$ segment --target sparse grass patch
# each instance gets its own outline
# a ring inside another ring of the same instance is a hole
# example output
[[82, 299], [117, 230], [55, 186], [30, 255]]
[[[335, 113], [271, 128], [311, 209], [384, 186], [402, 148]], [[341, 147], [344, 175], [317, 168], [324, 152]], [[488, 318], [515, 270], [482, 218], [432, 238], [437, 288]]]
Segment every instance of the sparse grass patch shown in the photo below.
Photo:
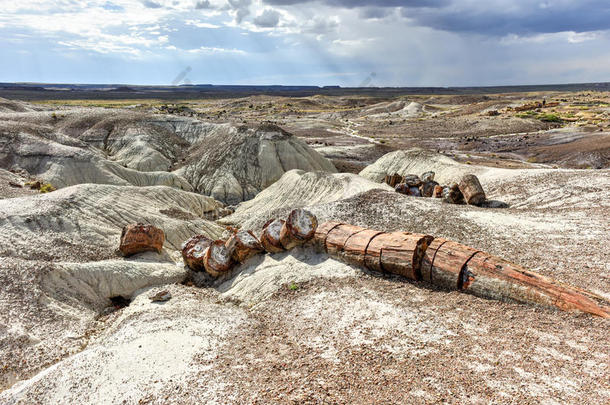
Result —
[[540, 114], [537, 118], [542, 121], [545, 122], [557, 122], [559, 123], [563, 121], [559, 115], [551, 113], [546, 113], [548, 114]]
[[40, 188], [40, 193], [47, 193], [51, 192], [56, 191], [56, 188], [49, 183], [44, 183], [46, 184], [42, 184]]
[[526, 160], [529, 163], [537, 163], [537, 158], [535, 157], [531, 157]]

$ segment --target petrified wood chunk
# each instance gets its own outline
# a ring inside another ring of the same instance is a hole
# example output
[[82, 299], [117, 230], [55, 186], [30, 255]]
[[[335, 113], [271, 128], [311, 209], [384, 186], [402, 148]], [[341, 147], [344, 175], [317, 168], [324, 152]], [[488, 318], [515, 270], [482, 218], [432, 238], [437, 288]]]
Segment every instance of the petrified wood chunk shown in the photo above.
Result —
[[182, 244], [182, 256], [185, 264], [192, 270], [201, 272], [205, 270], [204, 262], [205, 252], [207, 248], [211, 245], [212, 241], [211, 239], [204, 235], [196, 235]]
[[206, 272], [214, 277], [217, 277], [230, 270], [234, 263], [232, 257], [232, 252], [225, 246], [225, 242], [221, 240], [217, 240], [212, 242], [210, 246], [206, 249], [204, 257], [204, 265]]
[[327, 252], [326, 244], [326, 240], [328, 235], [331, 230], [343, 224], [339, 222], [330, 221], [332, 222], [326, 222], [318, 226], [314, 234], [313, 244], [319, 252]]
[[413, 174], [409, 174], [405, 175], [402, 182], [406, 184], [411, 187], [418, 187], [422, 184], [422, 180], [417, 175]]
[[439, 185], [436, 185], [434, 188], [432, 196], [434, 198], [442, 198], [443, 196], [443, 187]]
[[459, 183], [459, 189], [463, 195], [466, 202], [473, 205], [479, 205], [485, 201], [486, 199], [485, 193], [478, 179], [475, 175], [469, 174], [462, 177]]
[[433, 181], [428, 181], [421, 184], [420, 188], [421, 196], [424, 197], [432, 197], [436, 186], [440, 186], [437, 182]]
[[126, 256], [148, 251], [155, 251], [159, 254], [162, 250], [165, 238], [163, 230], [160, 229], [152, 225], [139, 223], [127, 225], [123, 228], [120, 240], [119, 250]]
[[303, 209], [294, 209], [289, 215], [286, 221], [283, 225], [280, 234], [280, 241], [283, 247], [288, 250], [304, 243], [313, 238], [318, 225], [318, 221], [315, 215], [308, 211]]
[[403, 177], [397, 173], [396, 173], [392, 175], [386, 175], [384, 179], [384, 182], [392, 187], [394, 187], [398, 184], [402, 182], [403, 182]]
[[228, 250], [232, 252], [232, 257], [236, 262], [243, 263], [251, 257], [263, 251], [264, 250], [258, 238], [250, 231], [240, 230], [232, 235], [225, 244]]
[[456, 183], [452, 183], [451, 185], [443, 189], [443, 202], [454, 204], [460, 204], [464, 203], [464, 197], [459, 188], [459, 185]]
[[281, 231], [285, 221], [276, 219], [271, 219], [263, 226], [263, 230], [260, 239], [261, 244], [266, 251], [270, 253], [278, 253], [284, 251], [283, 247], [280, 240]]
[[435, 176], [435, 172], [431, 171], [427, 171], [429, 172], [426, 172], [421, 175], [421, 179], [423, 183], [430, 182], [434, 181]]
[[332, 223], [321, 224], [321, 230], [314, 235], [318, 245], [324, 245], [328, 253], [353, 264], [363, 265], [372, 270], [399, 274], [417, 281], [421, 277], [419, 273], [424, 252], [434, 237], [426, 235], [413, 234], [402, 232], [386, 233], [346, 224]]

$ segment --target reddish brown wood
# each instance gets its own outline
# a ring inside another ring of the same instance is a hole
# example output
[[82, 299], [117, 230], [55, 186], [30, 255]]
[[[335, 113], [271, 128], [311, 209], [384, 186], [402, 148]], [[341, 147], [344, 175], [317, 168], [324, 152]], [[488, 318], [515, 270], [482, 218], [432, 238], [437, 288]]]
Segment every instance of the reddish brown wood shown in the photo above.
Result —
[[[429, 181], [427, 182], [423, 182], [421, 186], [420, 187], [420, 192], [422, 197], [432, 197], [434, 193], [435, 188], [440, 185], [437, 182], [433, 181]], [[442, 193], [442, 188], [441, 191]]]
[[266, 251], [270, 253], [278, 253], [284, 251], [284, 249], [281, 243], [280, 238], [281, 230], [283, 226], [285, 221], [276, 219], [272, 219], [267, 222], [264, 226], [260, 239], [261, 244]]
[[264, 250], [260, 242], [253, 233], [252, 231], [242, 231], [235, 233], [228, 239], [225, 245], [228, 250], [232, 252], [232, 257], [236, 262], [243, 263], [251, 257], [263, 251]]
[[581, 311], [610, 319], [610, 308], [605, 300], [590, 293], [584, 293], [572, 287], [563, 284], [544, 276], [528, 271], [522, 267], [491, 255], [481, 252], [474, 256], [463, 269], [461, 276], [461, 289], [472, 294], [487, 298], [537, 304], [545, 306], [555, 307], [565, 311]]
[[434, 240], [424, 255], [421, 271], [423, 280], [445, 289], [451, 290], [455, 290], [459, 289], [459, 280], [462, 269], [467, 262], [479, 251], [475, 249], [452, 241], [450, 241], [441, 238]]
[[353, 233], [346, 241], [343, 247], [342, 251], [340, 251], [339, 256], [344, 260], [349, 263], [362, 266], [365, 266], [365, 261], [366, 251], [369, 245], [374, 238], [385, 233], [380, 231], [367, 229], [364, 229], [356, 233]]
[[217, 277], [230, 270], [234, 264], [232, 257], [232, 252], [227, 249], [223, 240], [217, 240], [212, 242], [210, 246], [206, 249], [204, 257], [204, 265], [206, 272], [215, 277]]
[[439, 185], [436, 185], [434, 188], [432, 196], [434, 198], [442, 198], [443, 191], [443, 187]]
[[124, 256], [130, 256], [139, 253], [150, 251], [161, 253], [165, 239], [164, 231], [150, 224], [139, 223], [127, 225], [123, 228], [121, 236], [119, 249]]
[[360, 227], [346, 224], [342, 224], [336, 227], [335, 227], [328, 232], [325, 243], [327, 254], [335, 255], [342, 251], [346, 241], [352, 236], [356, 234], [365, 230], [365, 228]]
[[339, 222], [332, 221], [330, 222], [326, 222], [318, 226], [314, 235], [313, 242], [318, 251], [322, 252], [326, 252], [326, 240], [329, 232], [336, 227], [337, 227], [343, 224]]
[[463, 195], [465, 200], [468, 204], [477, 205], [483, 203], [486, 199], [485, 193], [478, 179], [475, 175], [469, 174], [462, 177], [459, 183], [459, 189]]
[[194, 271], [204, 271], [205, 269], [204, 263], [205, 251], [211, 245], [212, 241], [211, 239], [204, 235], [196, 235], [182, 244], [182, 256], [185, 264]]
[[407, 232], [393, 232], [379, 235], [371, 240], [366, 250], [365, 259], [365, 264], [369, 269], [402, 275], [410, 279], [415, 280], [421, 279], [420, 271], [423, 254], [434, 237], [426, 235], [406, 233]]
[[610, 306], [607, 300], [594, 294], [565, 285], [546, 277], [528, 271], [517, 265], [467, 246], [440, 238], [434, 240], [432, 236], [399, 232], [385, 233], [351, 225], [334, 222], [321, 224], [316, 232], [314, 239], [317, 245], [323, 247], [330, 254], [349, 263], [364, 266], [372, 270], [389, 272], [402, 275], [414, 280], [423, 280], [440, 287], [451, 290], [459, 290], [483, 297], [488, 298], [549, 306], [569, 311], [576, 310], [610, 319]]
[[396, 187], [395, 186], [403, 181], [403, 176], [402, 176], [397, 173], [396, 173], [392, 175], [386, 175], [384, 179], [384, 182], [392, 187]]
[[303, 209], [294, 209], [289, 215], [280, 232], [280, 241], [283, 247], [288, 250], [303, 244], [309, 240], [312, 239], [318, 226], [318, 221], [315, 215], [308, 211]]

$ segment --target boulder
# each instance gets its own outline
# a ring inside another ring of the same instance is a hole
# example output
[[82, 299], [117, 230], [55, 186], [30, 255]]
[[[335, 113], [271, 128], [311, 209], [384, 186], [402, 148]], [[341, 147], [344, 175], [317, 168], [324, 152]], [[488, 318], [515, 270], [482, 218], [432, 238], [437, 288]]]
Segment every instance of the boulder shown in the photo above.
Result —
[[124, 256], [130, 256], [139, 253], [149, 251], [154, 251], [161, 254], [165, 237], [163, 230], [148, 224], [139, 224], [131, 224], [124, 227], [122, 233], [120, 241], [120, 250]]
[[185, 264], [194, 271], [200, 272], [205, 270], [204, 259], [206, 250], [212, 243], [213, 240], [204, 235], [196, 235], [182, 244], [182, 256]]

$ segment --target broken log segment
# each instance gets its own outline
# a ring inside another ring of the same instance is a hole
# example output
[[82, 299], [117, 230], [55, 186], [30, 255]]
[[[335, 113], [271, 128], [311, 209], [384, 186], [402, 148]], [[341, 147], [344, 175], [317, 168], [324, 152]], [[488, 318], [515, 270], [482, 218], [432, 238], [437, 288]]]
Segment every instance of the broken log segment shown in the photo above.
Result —
[[439, 238], [434, 240], [426, 251], [422, 261], [421, 271], [423, 280], [444, 289], [451, 290], [456, 290], [460, 289], [460, 276], [465, 265], [479, 250], [445, 239]]
[[232, 257], [232, 252], [227, 249], [223, 240], [217, 240], [212, 242], [210, 246], [206, 249], [204, 257], [204, 266], [207, 273], [214, 277], [218, 277], [231, 269], [234, 264]]
[[120, 239], [120, 244], [119, 249], [124, 256], [130, 256], [139, 253], [150, 251], [161, 253], [165, 239], [164, 231], [150, 224], [137, 223], [124, 226], [122, 232]]
[[211, 245], [212, 241], [211, 239], [204, 235], [196, 235], [182, 244], [182, 256], [185, 264], [194, 271], [200, 272], [205, 271], [204, 260], [206, 249]]
[[396, 173], [392, 175], [386, 175], [384, 179], [384, 182], [392, 187], [396, 187], [395, 186], [403, 181], [403, 177], [397, 173]]
[[565, 311], [580, 311], [606, 318], [610, 318], [610, 307], [605, 299], [569, 286], [544, 276], [529, 271], [515, 264], [480, 251], [470, 259], [464, 268], [460, 277], [462, 282], [461, 289], [474, 295], [506, 301], [513, 301], [521, 303], [532, 303], [545, 306], [556, 307]]
[[464, 197], [466, 203], [473, 205], [480, 205], [486, 200], [486, 196], [484, 191], [477, 177], [471, 174], [467, 174], [462, 177], [458, 185], [460, 190]]
[[263, 251], [263, 247], [257, 237], [250, 231], [240, 230], [232, 235], [225, 243], [225, 247], [232, 252], [232, 256], [233, 260], [239, 263], [242, 263], [257, 254]]
[[327, 253], [353, 264], [362, 265], [372, 270], [402, 275], [413, 280], [421, 279], [420, 270], [423, 254], [434, 237], [427, 235], [413, 234], [402, 232], [385, 233], [347, 224], [333, 223], [326, 223], [320, 226], [320, 231], [315, 236], [318, 246], [323, 245]]
[[271, 219], [263, 226], [263, 230], [260, 239], [260, 241], [264, 249], [269, 253], [279, 253], [285, 250], [283, 247], [280, 240], [281, 231], [285, 221], [276, 219]]
[[412, 280], [421, 280], [421, 264], [423, 255], [429, 244], [433, 240], [433, 236], [400, 232], [393, 232], [391, 233], [383, 233], [374, 237], [369, 243], [365, 253], [365, 263], [368, 268], [377, 271], [401, 275]]
[[315, 215], [308, 211], [303, 209], [294, 209], [289, 215], [282, 227], [280, 234], [280, 241], [283, 247], [288, 250], [303, 244], [313, 238], [313, 237], [318, 226], [318, 221]]

